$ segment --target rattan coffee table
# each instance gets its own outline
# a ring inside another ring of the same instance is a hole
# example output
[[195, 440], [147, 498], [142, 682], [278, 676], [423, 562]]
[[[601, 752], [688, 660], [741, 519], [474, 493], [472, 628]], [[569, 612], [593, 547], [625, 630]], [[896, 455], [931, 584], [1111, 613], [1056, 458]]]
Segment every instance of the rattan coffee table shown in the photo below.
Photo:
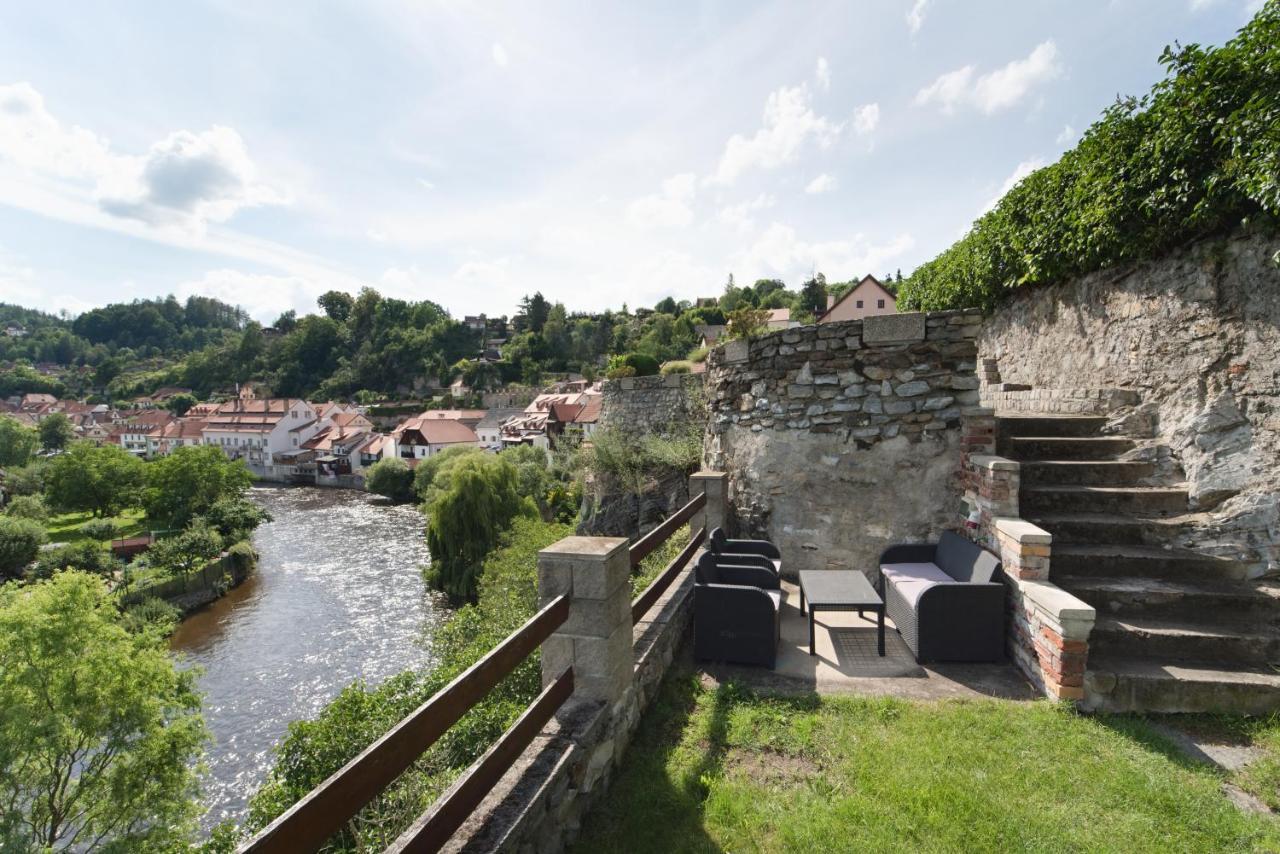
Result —
[[815, 626], [814, 615], [817, 610], [838, 611], [873, 611], [877, 614], [878, 632], [878, 653], [882, 658], [885, 654], [885, 609], [883, 601], [862, 572], [854, 570], [808, 570], [799, 572], [800, 588], [800, 610], [803, 617], [806, 613], [806, 601], [808, 606], [809, 637], [810, 655], [815, 655]]

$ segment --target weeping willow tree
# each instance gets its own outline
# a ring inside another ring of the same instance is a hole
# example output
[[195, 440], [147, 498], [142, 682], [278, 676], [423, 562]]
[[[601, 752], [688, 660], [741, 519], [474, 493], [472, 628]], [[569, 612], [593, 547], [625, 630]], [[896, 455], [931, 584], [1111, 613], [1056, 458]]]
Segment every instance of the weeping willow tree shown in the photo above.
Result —
[[517, 516], [538, 517], [533, 502], [521, 496], [516, 468], [500, 457], [481, 454], [469, 454], [455, 457], [441, 467], [432, 484], [432, 496], [426, 508], [429, 518], [427, 534], [432, 563], [427, 573], [428, 584], [454, 597], [474, 600], [478, 578], [485, 558]]

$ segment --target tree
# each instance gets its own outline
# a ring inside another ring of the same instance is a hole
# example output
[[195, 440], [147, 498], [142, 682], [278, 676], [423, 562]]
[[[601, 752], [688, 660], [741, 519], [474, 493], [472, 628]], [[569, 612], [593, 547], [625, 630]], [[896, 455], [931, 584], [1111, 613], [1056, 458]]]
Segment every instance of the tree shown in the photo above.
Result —
[[741, 308], [729, 314], [727, 327], [725, 335], [728, 339], [749, 338], [761, 334], [766, 330], [769, 312], [763, 309], [747, 308]]
[[109, 551], [102, 548], [97, 542], [84, 541], [55, 548], [41, 550], [32, 574], [37, 578], [48, 578], [59, 572], [71, 569], [105, 577], [109, 575], [122, 565]]
[[[16, 576], [37, 557], [41, 545], [47, 542], [47, 535], [42, 525], [32, 520], [14, 517], [0, 516], [0, 574]], [[4, 662], [0, 659], [0, 671], [4, 671]], [[0, 812], [0, 826], [3, 822], [3, 814]]]
[[149, 518], [170, 528], [185, 528], [194, 517], [207, 513], [219, 501], [230, 498], [241, 498], [253, 481], [253, 477], [242, 460], [229, 460], [220, 448], [213, 446], [183, 446], [147, 466], [144, 506]]
[[520, 496], [516, 468], [499, 456], [473, 454], [456, 457], [437, 474], [437, 480], [448, 477], [448, 487], [438, 492], [427, 508], [429, 520], [427, 532], [428, 545], [432, 558], [428, 581], [434, 587], [458, 598], [474, 599], [482, 562], [515, 517], [523, 515], [534, 516], [537, 512], [531, 501]]
[[326, 314], [330, 318], [340, 323], [345, 322], [352, 312], [355, 302], [354, 298], [346, 292], [335, 290], [330, 290], [321, 295], [317, 300], [317, 304]]
[[272, 326], [280, 332], [287, 334], [293, 330], [297, 324], [297, 316], [295, 310], [290, 309], [282, 313], [276, 320]]
[[550, 313], [551, 305], [539, 291], [531, 297], [526, 296], [521, 302], [521, 309], [524, 314], [530, 331], [537, 333], [541, 333]]
[[148, 563], [180, 574], [185, 580], [192, 571], [203, 568], [221, 552], [223, 543], [217, 531], [202, 520], [197, 520], [179, 534], [160, 539], [147, 551]]
[[38, 447], [40, 439], [37, 432], [9, 416], [0, 416], [0, 467], [21, 467], [28, 464]]
[[48, 451], [60, 451], [67, 447], [75, 437], [74, 428], [69, 418], [64, 413], [53, 413], [41, 420], [38, 426], [40, 440], [43, 448]]
[[197, 399], [193, 394], [185, 392], [181, 392], [170, 397], [165, 404], [166, 408], [176, 416], [181, 417], [185, 415], [190, 409], [198, 403]]
[[827, 290], [825, 276], [819, 273], [801, 285], [799, 307], [802, 312], [807, 312], [815, 316], [821, 315], [826, 310]]
[[119, 613], [100, 580], [78, 572], [60, 572], [52, 579], [24, 587], [9, 585], [0, 590], [0, 799], [0, 848], [7, 850], [175, 850], [188, 847], [198, 809], [195, 761], [206, 738], [193, 671], [177, 669], [158, 630], [131, 634], [121, 625]]
[[486, 453], [476, 446], [459, 445], [447, 448], [441, 452], [422, 460], [413, 470], [413, 490], [421, 502], [428, 503], [434, 496], [430, 489], [436, 484], [436, 476], [446, 465], [459, 456], [478, 453]]
[[367, 490], [396, 502], [406, 502], [413, 499], [414, 472], [405, 461], [397, 457], [387, 457], [374, 464], [366, 474], [365, 485]]
[[49, 521], [49, 513], [48, 508], [43, 499], [38, 495], [19, 495], [12, 498], [4, 510], [4, 515], [15, 518], [23, 518], [44, 525]]
[[217, 530], [227, 543], [233, 543], [248, 539], [256, 528], [263, 523], [273, 521], [272, 516], [253, 502], [241, 496], [226, 496], [215, 501], [204, 514], [203, 518]]
[[114, 516], [126, 507], [136, 506], [146, 473], [146, 465], [138, 458], [116, 445], [96, 446], [89, 442], [74, 442], [67, 451], [51, 459], [46, 472], [46, 499], [54, 508], [66, 511], [90, 511], [96, 516]]

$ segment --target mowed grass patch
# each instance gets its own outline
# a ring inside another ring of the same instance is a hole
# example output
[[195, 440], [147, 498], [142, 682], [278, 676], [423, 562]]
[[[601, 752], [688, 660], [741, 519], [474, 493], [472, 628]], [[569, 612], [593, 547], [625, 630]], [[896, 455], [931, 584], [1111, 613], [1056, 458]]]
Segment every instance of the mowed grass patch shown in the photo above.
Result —
[[[90, 511], [59, 514], [51, 517], [47, 527], [50, 542], [64, 544], [85, 542], [91, 540], [82, 532], [82, 527], [95, 517]], [[144, 522], [145, 513], [142, 509], [127, 509], [117, 516], [108, 518], [117, 525], [117, 537], [128, 537], [139, 536], [146, 532], [147, 528]], [[110, 544], [110, 540], [92, 540], [108, 548]]]
[[608, 794], [582, 827], [578, 852], [764, 851], [1280, 851], [1280, 833], [1274, 818], [1241, 813], [1221, 792], [1222, 776], [1161, 748], [1138, 719], [1088, 718], [1049, 702], [1020, 703], [995, 700], [920, 703], [880, 698], [762, 698], [731, 685], [704, 689], [695, 673], [673, 672], [645, 719]]

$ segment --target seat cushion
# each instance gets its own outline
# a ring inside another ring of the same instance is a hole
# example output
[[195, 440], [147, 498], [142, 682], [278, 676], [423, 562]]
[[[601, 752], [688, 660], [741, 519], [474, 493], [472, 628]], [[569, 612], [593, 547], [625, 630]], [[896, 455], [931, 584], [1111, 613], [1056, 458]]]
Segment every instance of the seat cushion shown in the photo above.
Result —
[[881, 568], [887, 583], [891, 583], [910, 607], [914, 610], [921, 596], [927, 590], [941, 583], [956, 583], [953, 578], [934, 563], [900, 563], [882, 565]]

